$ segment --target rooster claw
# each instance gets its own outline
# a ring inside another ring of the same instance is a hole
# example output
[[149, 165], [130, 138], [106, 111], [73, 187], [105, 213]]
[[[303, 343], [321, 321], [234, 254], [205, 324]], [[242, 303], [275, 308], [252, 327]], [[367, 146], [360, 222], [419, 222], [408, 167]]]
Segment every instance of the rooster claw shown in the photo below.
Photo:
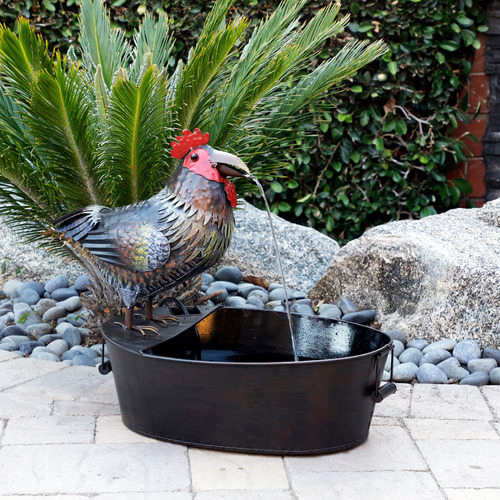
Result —
[[114, 322], [114, 324], [116, 324], [122, 327], [123, 329], [128, 330], [132, 330], [140, 332], [143, 336], [147, 336], [145, 331], [149, 331], [152, 333], [159, 335], [159, 331], [157, 327], [146, 325], [132, 325], [131, 328], [126, 328], [128, 327], [124, 324], [119, 322]]
[[160, 323], [165, 326], [168, 326], [168, 320], [175, 321], [173, 322], [179, 323], [179, 319], [177, 317], [169, 315], [165, 316], [153, 316], [150, 318], [148, 318], [144, 315], [138, 313], [134, 314], [134, 315], [146, 320], [159, 322]]

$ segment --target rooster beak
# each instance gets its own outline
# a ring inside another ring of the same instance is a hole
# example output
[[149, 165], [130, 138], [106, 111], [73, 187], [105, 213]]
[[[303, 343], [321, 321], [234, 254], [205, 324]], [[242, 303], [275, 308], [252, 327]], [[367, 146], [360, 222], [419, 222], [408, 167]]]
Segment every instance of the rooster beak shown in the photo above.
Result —
[[235, 155], [225, 152], [213, 149], [210, 155], [212, 162], [217, 164], [217, 169], [221, 175], [225, 177], [229, 176], [236, 177], [250, 177], [251, 173], [245, 163]]

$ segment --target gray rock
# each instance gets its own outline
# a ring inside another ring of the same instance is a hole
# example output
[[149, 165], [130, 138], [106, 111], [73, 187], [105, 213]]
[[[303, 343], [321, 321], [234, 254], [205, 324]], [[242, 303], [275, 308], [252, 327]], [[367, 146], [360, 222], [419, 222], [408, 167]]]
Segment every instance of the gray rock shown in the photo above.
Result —
[[330, 307], [325, 308], [320, 312], [317, 313], [322, 317], [333, 319], [340, 319], [342, 314], [340, 309], [335, 305], [333, 305], [329, 304]]
[[45, 351], [38, 351], [34, 350], [30, 357], [36, 359], [40, 360], [49, 361], [59, 362], [60, 358], [56, 355], [53, 353]]
[[[384, 366], [384, 370], [386, 371], [390, 371], [391, 366], [392, 362], [392, 356], [389, 354], [386, 359], [385, 365]], [[394, 363], [393, 365], [394, 367], [400, 364], [400, 362], [397, 357], [394, 357]]]
[[43, 317], [46, 311], [50, 309], [51, 308], [56, 306], [56, 302], [55, 301], [51, 299], [43, 298], [35, 305], [34, 310], [39, 316]]
[[35, 314], [32, 309], [28, 304], [21, 302], [17, 302], [19, 303], [14, 304], [13, 310], [14, 314], [14, 321], [17, 323], [24, 315], [33, 313], [34, 314]]
[[87, 274], [83, 274], [76, 278], [75, 282], [74, 283], [74, 288], [79, 292], [84, 292], [88, 290], [87, 284], [89, 286], [91, 282], [89, 277]]
[[214, 287], [211, 285], [208, 289], [206, 293], [207, 296], [217, 293], [218, 294], [211, 298], [212, 301], [217, 304], [218, 303], [224, 302], [227, 298], [228, 297], [228, 293], [226, 289], [222, 287]]
[[[64, 289], [69, 286], [69, 282], [68, 277], [64, 274], [59, 274], [59, 275], [47, 281], [44, 286], [46, 292], [48, 292], [52, 294], [55, 290], [60, 289]], [[53, 299], [56, 300], [58, 299]]]
[[423, 353], [418, 349], [414, 347], [409, 347], [400, 355], [399, 359], [401, 363], [405, 363], [409, 362], [413, 363], [418, 366], [423, 356]]
[[50, 325], [46, 323], [39, 323], [37, 324], [29, 325], [26, 329], [27, 332], [36, 339], [38, 339], [43, 336], [49, 333], [52, 329], [51, 325]]
[[219, 281], [215, 281], [209, 286], [221, 286], [227, 290], [229, 292], [237, 292], [238, 290], [238, 285], [232, 282], [228, 281], [223, 281], [217, 280]]
[[51, 293], [52, 299], [56, 301], [57, 302], [64, 301], [69, 298], [72, 297], [78, 296], [78, 292], [74, 289], [68, 288], [60, 288], [55, 290]]
[[2, 338], [0, 341], [1, 344], [14, 344], [18, 348], [20, 344], [29, 340], [29, 337], [22, 335], [9, 335], [9, 336]]
[[77, 345], [73, 347], [72, 347], [70, 351], [78, 353], [82, 355], [85, 355], [93, 359], [97, 358], [100, 354], [95, 350], [88, 347], [80, 346], [81, 345]]
[[56, 321], [61, 318], [62, 318], [66, 317], [68, 313], [67, 312], [63, 307], [56, 306], [46, 311], [43, 316], [43, 320], [47, 322]]
[[461, 364], [466, 365], [469, 361], [473, 359], [477, 359], [481, 358], [481, 351], [479, 347], [478, 342], [474, 340], [467, 339], [459, 342], [453, 350], [453, 356], [457, 358]]
[[18, 347], [16, 344], [12, 343], [1, 343], [0, 341], [0, 350], [4, 351], [8, 351], [10, 352], [14, 351], [18, 349]]
[[38, 341], [45, 345], [45, 346], [51, 342], [55, 340], [63, 338], [61, 337], [63, 336], [56, 334], [46, 334], [48, 335], [44, 335], [39, 338], [38, 337]]
[[421, 339], [412, 339], [414, 340], [410, 340], [407, 344], [407, 347], [413, 347], [418, 349], [422, 351], [429, 343], [427, 340]]
[[56, 326], [56, 332], [61, 335], [64, 334], [65, 331], [70, 328], [75, 328], [73, 327], [75, 326], [70, 323], [66, 322], [62, 322]]
[[285, 312], [286, 310], [285, 306], [281, 305], [278, 306], [273, 308], [273, 311], [280, 312]]
[[386, 330], [388, 331], [383, 332], [388, 335], [392, 340], [397, 340], [401, 342], [405, 347], [407, 343], [407, 339], [405, 334], [399, 330]]
[[294, 302], [297, 304], [301, 304], [308, 305], [312, 307], [312, 300], [308, 298], [304, 298], [302, 299], [298, 299]]
[[314, 315], [314, 311], [313, 310], [310, 306], [303, 304], [298, 304], [294, 311], [296, 314], [307, 315]]
[[262, 302], [265, 304], [269, 301], [269, 295], [266, 291], [258, 289], [257, 290], [253, 290], [248, 294], [247, 299], [247, 300], [251, 298], [252, 297], [256, 297]]
[[347, 314], [356, 312], [358, 309], [356, 305], [349, 298], [345, 298], [345, 297], [340, 299], [339, 303], [339, 307], [344, 315]]
[[238, 285], [238, 294], [243, 297], [245, 298], [252, 292], [250, 291], [259, 290], [264, 290], [263, 288], [256, 285], [254, 285], [250, 283], [242, 283]]
[[467, 368], [470, 373], [474, 373], [480, 371], [489, 374], [493, 369], [498, 367], [496, 360], [489, 358], [483, 358], [481, 359], [474, 359], [470, 360], [467, 364]]
[[488, 358], [495, 359], [500, 366], [500, 350], [490, 347], [486, 347], [483, 352], [483, 356], [484, 358]]
[[436, 366], [443, 371], [450, 380], [456, 380], [460, 381], [470, 375], [469, 371], [461, 367], [457, 359], [453, 357], [449, 357], [449, 358], [437, 364]]
[[21, 281], [17, 279], [12, 279], [6, 281], [3, 286], [3, 291], [7, 298], [11, 299], [16, 291], [17, 293], [19, 286], [23, 285]]
[[376, 315], [375, 311], [369, 310], [363, 310], [355, 312], [346, 314], [342, 316], [342, 320], [354, 323], [361, 324], [367, 324], [373, 321]]
[[19, 296], [19, 300], [31, 306], [37, 304], [40, 299], [40, 297], [37, 292], [29, 288], [27, 288], [22, 291]]
[[[272, 301], [281, 300], [279, 301], [285, 300], [285, 290], [282, 286], [281, 288], [277, 288], [273, 290], [269, 293], [269, 300]], [[288, 299], [291, 299], [291, 295], [294, 294], [292, 290], [287, 288], [286, 290], [287, 296], [288, 294]]]
[[292, 292], [289, 297], [289, 299], [294, 299], [298, 300], [305, 299], [307, 294], [304, 292], [297, 290], [292, 290]]
[[35, 347], [41, 346], [45, 345], [38, 341], [27, 341], [19, 344], [19, 351], [24, 355], [30, 355]]
[[81, 352], [71, 349], [65, 352], [64, 352], [61, 358], [62, 361], [72, 360], [75, 356], [81, 356], [82, 354]]
[[493, 385], [500, 385], [500, 368], [494, 368], [489, 374], [489, 382]]
[[458, 385], [467, 385], [480, 386], [487, 385], [489, 382], [489, 375], [483, 372], [479, 371], [478, 371], [461, 380]]
[[393, 340], [394, 350], [394, 354], [398, 359], [403, 352], [405, 350], [404, 345], [401, 341], [397, 340]]
[[249, 295], [246, 302], [249, 304], [256, 306], [259, 309], [264, 309], [265, 307], [265, 305], [263, 301], [257, 296], [255, 296]]
[[214, 278], [211, 274], [205, 273], [206, 274], [202, 274], [201, 279], [202, 277], [202, 284], [207, 286], [214, 282]]
[[62, 335], [62, 339], [72, 348], [76, 346], [80, 345], [82, 338], [81, 331], [76, 327], [70, 324], [70, 327], [64, 329]]
[[8, 326], [1, 332], [0, 333], [0, 339], [11, 335], [24, 336], [28, 336], [28, 332], [19, 326], [17, 325], [10, 325], [12, 326]]
[[232, 266], [226, 266], [219, 268], [215, 275], [215, 280], [228, 281], [237, 284], [241, 282], [243, 275], [241, 271], [238, 267]]
[[384, 370], [382, 376], [382, 381], [385, 382], [389, 381], [390, 379], [390, 372]]
[[330, 308], [335, 308], [339, 310], [340, 314], [342, 314], [339, 308], [334, 304], [327, 303], [323, 303], [319, 306], [318, 310], [318, 314], [320, 314], [326, 310]]
[[[97, 352], [98, 356], [101, 356], [102, 354], [102, 344], [95, 344], [91, 346], [90, 349], [94, 350]], [[108, 354], [108, 350], [107, 345], [104, 345], [104, 352], [106, 356]]]
[[0, 317], [0, 324], [2, 325], [6, 325], [9, 323], [13, 322], [15, 318], [15, 316], [13, 312], [9, 312]]
[[416, 376], [417, 370], [419, 369], [418, 366], [410, 362], [405, 362], [407, 363], [402, 363], [394, 367], [393, 374], [393, 380], [397, 382], [411, 382]]
[[453, 339], [442, 339], [440, 340], [432, 343], [425, 347], [422, 351], [425, 354], [432, 350], [440, 350], [453, 351], [454, 347], [457, 345], [457, 341]]
[[69, 345], [66, 341], [62, 339], [58, 339], [50, 343], [46, 346], [47, 351], [57, 355], [57, 356], [61, 356], [69, 349]]
[[225, 300], [224, 304], [225, 306], [230, 307], [240, 308], [244, 306], [246, 302], [244, 298], [242, 297], [236, 296], [232, 296], [234, 297], [229, 297]]
[[85, 324], [87, 320], [84, 316], [80, 314], [71, 313], [67, 315], [65, 320], [63, 319], [58, 320], [58, 322], [67, 322], [76, 327], [81, 327]]
[[[313, 229], [291, 223], [273, 214], [272, 218], [278, 241], [284, 270], [289, 286], [294, 287], [308, 291], [324, 273], [339, 247], [335, 241]], [[231, 246], [221, 262], [222, 266], [231, 265], [236, 266], [248, 275], [267, 277], [275, 281], [280, 280], [273, 240], [271, 234], [267, 213], [245, 203], [245, 209], [235, 211], [236, 228], [232, 240]]]
[[79, 354], [71, 359], [71, 361], [72, 365], [83, 366], [88, 366], [92, 367], [95, 366], [95, 360], [85, 355]]
[[74, 296], [69, 298], [58, 303], [57, 306], [65, 309], [68, 313], [74, 312], [82, 308], [82, 303], [79, 297], [78, 296]]
[[420, 366], [417, 371], [416, 375], [419, 383], [438, 384], [446, 383], [448, 379], [445, 373], [433, 364], [425, 363]]
[[245, 305], [240, 308], [244, 309], [248, 309], [257, 310], [258, 308], [258, 307], [252, 304], [246, 303], [245, 304]]
[[444, 333], [457, 341], [472, 338], [498, 348], [500, 344], [500, 287], [496, 286], [500, 281], [500, 198], [477, 209], [457, 209], [416, 220], [396, 221], [370, 229], [360, 238], [347, 244], [335, 255], [327, 272], [308, 295], [313, 299], [335, 302], [341, 297], [348, 296], [361, 308], [375, 310], [382, 329], [400, 329], [410, 337], [425, 335], [426, 340], [436, 340]]
[[18, 288], [18, 292], [19, 296], [21, 296], [24, 290], [30, 289], [31, 290], [35, 291], [40, 297], [44, 295], [45, 290], [43, 285], [37, 282], [33, 281], [29, 281], [21, 284]]
[[435, 365], [451, 357], [451, 353], [449, 351], [442, 349], [434, 349], [424, 354], [418, 366], [428, 363]]

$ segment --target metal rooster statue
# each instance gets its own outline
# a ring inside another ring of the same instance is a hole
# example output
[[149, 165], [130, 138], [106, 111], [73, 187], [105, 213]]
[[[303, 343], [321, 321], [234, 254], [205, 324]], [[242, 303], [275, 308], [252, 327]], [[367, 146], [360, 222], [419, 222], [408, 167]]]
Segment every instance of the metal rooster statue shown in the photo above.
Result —
[[72, 243], [84, 258], [93, 259], [111, 286], [117, 290], [126, 307], [124, 328], [137, 330], [144, 334], [145, 330], [157, 332], [156, 327], [133, 324], [133, 310], [137, 299], [146, 299], [146, 320], [163, 321], [172, 317], [157, 317], [153, 315], [152, 299], [157, 293], [171, 288], [203, 272], [218, 262], [229, 246], [234, 228], [234, 220], [232, 208], [236, 206], [236, 190], [226, 176], [242, 177], [251, 176], [248, 167], [237, 156], [214, 149], [208, 145], [210, 137], [208, 133], [202, 134], [198, 128], [192, 133], [186, 129], [172, 144], [172, 156], [181, 160], [166, 187], [158, 194], [147, 200], [119, 208], [108, 208], [101, 206], [90, 206], [68, 213], [55, 221], [56, 230]]

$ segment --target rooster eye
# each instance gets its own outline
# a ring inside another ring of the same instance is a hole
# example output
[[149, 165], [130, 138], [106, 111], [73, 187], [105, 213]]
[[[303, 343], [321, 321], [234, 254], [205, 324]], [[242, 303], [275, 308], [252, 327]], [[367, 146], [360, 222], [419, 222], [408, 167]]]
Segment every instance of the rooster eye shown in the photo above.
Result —
[[196, 153], [195, 153], [191, 155], [191, 160], [193, 161], [197, 161], [199, 157]]

